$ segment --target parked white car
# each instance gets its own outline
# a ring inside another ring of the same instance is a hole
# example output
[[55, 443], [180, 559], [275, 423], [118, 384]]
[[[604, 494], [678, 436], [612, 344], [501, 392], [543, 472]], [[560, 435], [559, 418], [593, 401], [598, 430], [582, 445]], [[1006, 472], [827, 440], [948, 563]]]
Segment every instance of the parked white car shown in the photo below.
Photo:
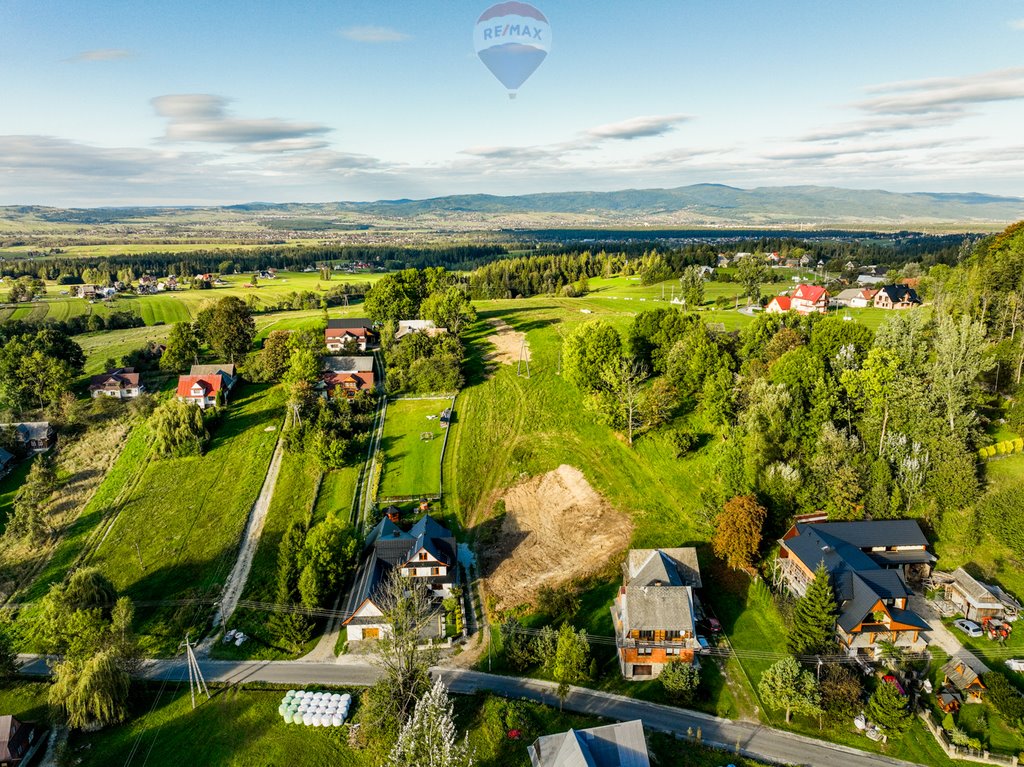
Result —
[[1008, 668], [1013, 671], [1020, 672], [1024, 672], [1024, 659], [1016, 658], [1018, 659], [1009, 659], [1005, 661]]
[[955, 627], [970, 637], [977, 638], [982, 636], [983, 632], [980, 626], [972, 621], [964, 619], [959, 619], [953, 622]]

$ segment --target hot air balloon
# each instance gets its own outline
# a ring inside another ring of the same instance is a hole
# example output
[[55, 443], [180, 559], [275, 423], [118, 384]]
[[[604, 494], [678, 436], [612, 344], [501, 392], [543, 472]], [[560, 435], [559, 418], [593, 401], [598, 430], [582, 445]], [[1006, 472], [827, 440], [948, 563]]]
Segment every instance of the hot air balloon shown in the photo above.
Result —
[[474, 45], [478, 56], [491, 72], [509, 91], [509, 98], [515, 98], [516, 90], [528, 79], [544, 60], [550, 50], [551, 40], [551, 29], [545, 16], [531, 5], [520, 2], [503, 2], [492, 6], [480, 16], [474, 29]]

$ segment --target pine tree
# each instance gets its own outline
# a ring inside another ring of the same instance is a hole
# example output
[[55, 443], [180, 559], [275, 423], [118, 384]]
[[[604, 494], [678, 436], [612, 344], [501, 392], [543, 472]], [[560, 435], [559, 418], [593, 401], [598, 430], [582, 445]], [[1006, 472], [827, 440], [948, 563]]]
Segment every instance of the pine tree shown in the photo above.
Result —
[[454, 720], [453, 707], [446, 688], [441, 680], [437, 679], [431, 689], [418, 701], [411, 717], [406, 721], [392, 750], [388, 762], [391, 767], [471, 767], [473, 760], [468, 744], [468, 740], [458, 741]]
[[829, 574], [822, 562], [815, 572], [815, 577], [804, 596], [797, 602], [793, 614], [793, 622], [787, 642], [789, 649], [794, 655], [817, 654], [826, 652], [834, 642], [835, 630], [835, 619], [837, 608], [835, 597]]
[[868, 718], [882, 729], [888, 737], [899, 738], [910, 726], [912, 722], [912, 715], [910, 711], [907, 698], [903, 696], [895, 686], [886, 682], [882, 682], [877, 686], [868, 703], [867, 710]]

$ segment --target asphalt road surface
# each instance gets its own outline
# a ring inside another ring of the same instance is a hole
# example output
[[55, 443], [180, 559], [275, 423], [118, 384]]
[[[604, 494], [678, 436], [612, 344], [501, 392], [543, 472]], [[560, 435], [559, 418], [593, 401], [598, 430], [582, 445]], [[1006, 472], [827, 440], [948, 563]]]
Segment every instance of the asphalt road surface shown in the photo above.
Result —
[[[702, 743], [754, 758], [778, 763], [819, 767], [907, 767], [911, 763], [747, 722], [728, 720], [689, 710], [656, 704], [584, 688], [573, 687], [564, 702], [565, 710], [621, 721], [640, 719], [648, 729], [684, 736], [700, 728]], [[343, 686], [368, 686], [381, 677], [378, 669], [363, 660], [342, 656], [340, 664], [296, 661], [227, 661], [200, 659], [200, 666], [207, 681], [231, 684], [258, 682], [298, 686], [312, 684]], [[490, 692], [507, 698], [532, 700], [554, 706], [559, 705], [555, 684], [547, 681], [509, 677], [460, 669], [434, 668], [454, 693]], [[140, 672], [141, 677], [154, 680], [187, 681], [188, 671], [184, 660], [145, 660]], [[45, 659], [23, 655], [22, 674], [49, 675]]]

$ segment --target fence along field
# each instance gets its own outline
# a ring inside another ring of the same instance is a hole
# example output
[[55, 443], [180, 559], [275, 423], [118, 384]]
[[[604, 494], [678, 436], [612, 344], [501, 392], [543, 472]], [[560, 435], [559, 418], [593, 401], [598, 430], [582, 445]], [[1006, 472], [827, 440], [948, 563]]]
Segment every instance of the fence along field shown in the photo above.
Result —
[[384, 454], [383, 472], [379, 492], [381, 499], [435, 496], [441, 493], [441, 464], [445, 434], [440, 422], [441, 412], [452, 405], [451, 397], [433, 399], [400, 398], [389, 402], [383, 430], [382, 450]]

